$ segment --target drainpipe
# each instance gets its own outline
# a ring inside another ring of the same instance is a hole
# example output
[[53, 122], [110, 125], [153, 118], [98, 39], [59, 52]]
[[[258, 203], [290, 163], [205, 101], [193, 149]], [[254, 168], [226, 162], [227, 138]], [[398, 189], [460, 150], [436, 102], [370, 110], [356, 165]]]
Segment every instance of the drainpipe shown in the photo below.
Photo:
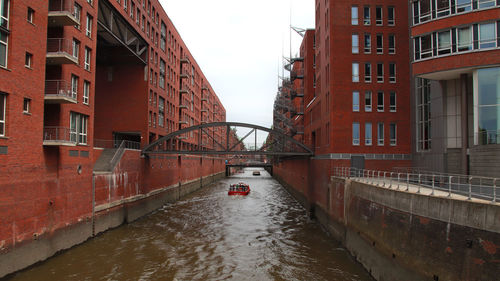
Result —
[[467, 159], [468, 153], [467, 153], [469, 145], [468, 144], [468, 108], [467, 89], [468, 89], [467, 85], [468, 75], [466, 74], [461, 74], [460, 77], [461, 99], [461, 137], [462, 141], [461, 162], [461, 169], [463, 174], [469, 174], [468, 167], [468, 161]]
[[95, 236], [95, 176], [96, 175], [92, 174], [92, 216], [91, 220], [92, 228], [92, 237]]

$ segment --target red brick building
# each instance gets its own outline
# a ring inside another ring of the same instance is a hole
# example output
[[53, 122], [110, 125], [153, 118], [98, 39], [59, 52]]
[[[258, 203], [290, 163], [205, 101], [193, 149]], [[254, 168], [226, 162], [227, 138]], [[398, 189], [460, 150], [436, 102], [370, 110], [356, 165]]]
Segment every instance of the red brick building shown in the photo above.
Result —
[[[224, 171], [223, 159], [212, 159], [208, 161], [180, 158], [175, 160], [157, 159], [145, 160], [140, 157], [139, 148], [173, 131], [204, 122], [225, 121], [225, 109], [168, 16], [157, 0], [64, 0], [30, 1], [0, 0], [0, 191], [3, 195], [0, 204], [0, 253], [8, 252], [38, 237], [94, 218], [99, 203], [101, 196], [108, 207], [113, 205], [109, 200], [144, 194], [171, 185]], [[118, 170], [97, 169], [99, 160], [105, 157], [107, 151], [120, 145], [124, 140], [127, 150]], [[184, 147], [199, 145], [197, 134], [193, 132], [182, 137], [177, 145]], [[96, 171], [107, 173], [116, 179], [130, 172], [131, 180], [115, 181], [112, 188], [107, 178], [95, 178]], [[222, 132], [215, 131], [213, 135], [217, 139], [223, 139]], [[94, 185], [99, 192], [98, 197], [93, 193]], [[202, 144], [209, 146], [209, 142], [205, 139]], [[192, 168], [203, 164], [203, 169]]]

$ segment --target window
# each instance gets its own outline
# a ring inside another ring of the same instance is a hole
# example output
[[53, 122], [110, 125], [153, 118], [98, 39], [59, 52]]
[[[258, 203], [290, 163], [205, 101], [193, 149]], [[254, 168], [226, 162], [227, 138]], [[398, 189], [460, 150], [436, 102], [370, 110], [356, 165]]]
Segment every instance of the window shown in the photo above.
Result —
[[159, 105], [158, 124], [160, 127], [164, 127], [164, 115], [165, 109], [165, 99], [161, 97], [159, 97]]
[[393, 7], [388, 7], [388, 25], [393, 26], [395, 23], [395, 8]]
[[140, 21], [141, 15], [140, 10], [141, 9], [137, 8], [136, 17], [136, 24], [139, 25], [140, 25]]
[[494, 7], [496, 5], [495, 0], [479, 0], [479, 9], [487, 8], [492, 7]]
[[488, 144], [500, 144], [500, 67], [494, 67], [492, 68], [488, 68], [478, 69], [473, 75], [478, 78], [473, 82], [477, 82], [477, 92], [474, 93], [475, 98], [474, 105], [474, 115], [476, 116], [475, 125], [475, 132], [479, 138], [475, 140], [475, 144], [483, 145]]
[[352, 82], [359, 82], [359, 63], [352, 63]]
[[436, 15], [439, 19], [439, 17], [443, 17], [449, 15], [451, 11], [450, 8], [450, 0], [436, 0]]
[[383, 112], [384, 110], [384, 93], [381, 91], [380, 90], [377, 94], [377, 111], [379, 112]]
[[354, 25], [358, 25], [358, 7], [356, 6], [352, 6], [351, 9], [351, 24]]
[[7, 97], [5, 93], [0, 92], [0, 136], [4, 137], [6, 133], [5, 125], [6, 117], [6, 97]]
[[166, 41], [166, 26], [162, 21], [161, 28], [161, 33], [160, 48], [164, 51], [165, 51]]
[[358, 54], [359, 52], [359, 38], [358, 34], [352, 34], [352, 53], [354, 54]]
[[352, 103], [353, 109], [352, 107], [353, 112], [359, 112], [359, 92], [357, 91], [353, 91], [352, 96]]
[[352, 144], [356, 146], [360, 145], [360, 133], [359, 122], [353, 122], [352, 129]]
[[390, 112], [396, 112], [396, 92], [392, 91], [390, 93]]
[[27, 98], [24, 98], [23, 103], [23, 113], [27, 114], [31, 113], [30, 112], [31, 99]]
[[472, 34], [471, 30], [472, 30], [470, 26], [465, 27], [457, 28], [457, 40], [458, 42], [457, 47], [457, 51], [460, 52], [472, 50]]
[[85, 54], [84, 69], [88, 71], [90, 71], [91, 54], [91, 49], [87, 47], [85, 47]]
[[86, 28], [86, 36], [91, 37], [92, 35], [92, 29], [93, 21], [93, 17], [88, 14], [87, 13]]
[[376, 8], [376, 25], [381, 25], [383, 24], [382, 15], [383, 17], [382, 12], [382, 7], [378, 6]]
[[456, 0], [456, 12], [459, 13], [470, 11], [472, 10], [472, 1], [470, 0]]
[[390, 126], [390, 145], [392, 146], [396, 146], [397, 142], [397, 127], [395, 123], [391, 123]]
[[363, 18], [364, 16], [363, 21], [364, 25], [369, 25], [371, 24], [370, 15], [370, 8], [369, 6], [365, 6], [364, 9]]
[[440, 32], [438, 34], [438, 49], [437, 51], [438, 55], [442, 55], [451, 53], [451, 34], [450, 30], [446, 31]]
[[25, 67], [29, 68], [33, 67], [32, 66], [33, 55], [27, 52], [26, 51], [25, 58]]
[[87, 2], [91, 5], [93, 5], [93, 0], [87, 0]]
[[149, 111], [149, 115], [148, 122], [149, 127], [151, 127], [152, 123], [152, 113], [153, 112]]
[[8, 41], [8, 33], [4, 32], [5, 31], [0, 30], [0, 67], [7, 67], [7, 59]]
[[78, 4], [75, 1], [74, 5], [73, 16], [77, 19], [78, 23], [79, 24], [75, 25], [75, 28], [80, 29], [80, 25], [81, 15], [82, 7]]
[[365, 124], [365, 145], [370, 146], [372, 145], [372, 123], [368, 122], [366, 123]]
[[366, 91], [365, 94], [365, 112], [371, 112], [372, 110], [372, 92], [370, 91]]
[[71, 112], [70, 115], [70, 140], [79, 144], [83, 145], [87, 144], [87, 130], [88, 116], [79, 113]]
[[416, 24], [421, 22], [425, 22], [431, 19], [431, 0], [421, 0], [417, 2], [414, 2], [414, 23]]
[[395, 54], [395, 35], [393, 34], [389, 34], [388, 37], [388, 53], [391, 54]]
[[432, 57], [433, 53], [432, 52], [433, 47], [431, 34], [430, 34], [415, 38], [415, 59], [417, 60]]
[[364, 52], [367, 53], [371, 53], [371, 35], [369, 33], [365, 33], [364, 38]]
[[396, 64], [394, 63], [389, 63], [389, 82], [392, 83], [396, 83]]
[[80, 42], [78, 40], [74, 39], [73, 38], [72, 45], [72, 56], [76, 58], [77, 60], [79, 57], [79, 50]]
[[73, 99], [77, 99], [78, 87], [78, 82], [79, 78], [77, 76], [73, 75], [71, 77], [71, 91], [72, 97]]
[[384, 82], [384, 78], [383, 63], [377, 63], [377, 83], [382, 83]]
[[381, 34], [377, 34], [376, 37], [376, 48], [377, 54], [382, 54], [383, 52], [383, 35]]
[[384, 124], [382, 123], [378, 123], [377, 129], [378, 135], [378, 139], [377, 143], [379, 146], [383, 146], [384, 144]]
[[135, 5], [132, 1], [131, 3], [131, 7], [129, 11], [130, 11], [130, 16], [133, 20], [134, 19]]
[[480, 31], [479, 32], [479, 45], [480, 49], [496, 47], [496, 24], [494, 23], [488, 23], [484, 24], [480, 24], [479, 27]]
[[123, 7], [125, 11], [127, 10], [128, 6], [128, 1], [130, 0], [124, 0], [123, 3]]
[[90, 86], [90, 82], [86, 81], [84, 81], [83, 86], [83, 104], [89, 105], [87, 104], [89, 104]]
[[144, 31], [145, 31], [145, 22], [146, 20], [144, 15], [142, 16], [141, 25], [141, 30]]
[[165, 79], [166, 75], [165, 70], [165, 61], [162, 59], [160, 59], [160, 69], [159, 84], [160, 88], [165, 89]]
[[429, 80], [423, 79], [417, 79], [417, 131], [417, 151], [426, 151], [431, 149], [431, 113], [430, 90], [430, 85]]
[[371, 81], [371, 64], [372, 63], [368, 62], [364, 64], [364, 79], [366, 83], [370, 83]]
[[28, 7], [27, 12], [27, 20], [29, 23], [33, 23], [34, 19], [34, 15], [35, 11], [32, 8]]
[[2, 27], [6, 29], [8, 29], [9, 25], [8, 23], [9, 21], [9, 0], [0, 0], [0, 27]]

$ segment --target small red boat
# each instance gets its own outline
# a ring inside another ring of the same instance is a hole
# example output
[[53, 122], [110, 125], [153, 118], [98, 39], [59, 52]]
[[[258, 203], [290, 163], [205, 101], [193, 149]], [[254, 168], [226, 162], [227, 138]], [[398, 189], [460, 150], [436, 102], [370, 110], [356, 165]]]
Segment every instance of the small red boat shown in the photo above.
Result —
[[231, 184], [228, 193], [228, 195], [248, 195], [250, 191], [250, 187], [246, 184], [241, 182], [236, 184]]

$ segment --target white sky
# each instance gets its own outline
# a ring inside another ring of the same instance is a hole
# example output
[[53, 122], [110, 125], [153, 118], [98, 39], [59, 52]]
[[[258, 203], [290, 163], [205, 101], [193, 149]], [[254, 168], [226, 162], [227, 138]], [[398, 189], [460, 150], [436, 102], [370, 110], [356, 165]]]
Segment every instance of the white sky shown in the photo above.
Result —
[[[314, 28], [314, 0], [254, 0], [250, 1], [236, 0], [160, 0], [160, 2], [226, 109], [226, 121], [250, 123], [268, 127], [272, 126], [272, 112], [274, 99], [278, 88], [278, 69], [281, 76], [281, 56], [290, 56], [290, 18], [292, 26], [303, 28]], [[292, 55], [298, 54], [301, 40], [300, 36], [292, 32]], [[245, 132], [238, 132], [241, 138]], [[263, 141], [259, 135], [259, 142]]]

